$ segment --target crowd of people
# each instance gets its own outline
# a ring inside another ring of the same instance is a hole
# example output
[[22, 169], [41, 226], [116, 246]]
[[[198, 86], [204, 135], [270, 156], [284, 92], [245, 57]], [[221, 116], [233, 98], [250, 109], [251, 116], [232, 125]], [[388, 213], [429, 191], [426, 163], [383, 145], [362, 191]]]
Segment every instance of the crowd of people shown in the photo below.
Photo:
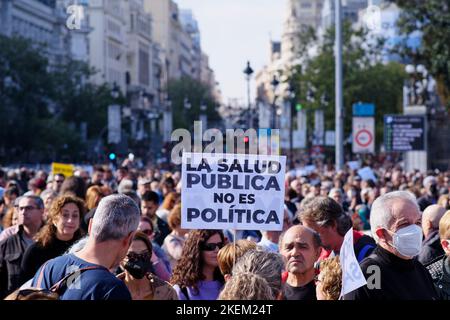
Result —
[[[11, 300], [51, 299], [83, 300], [131, 299], [136, 300], [311, 300], [417, 299], [436, 300], [450, 299], [450, 172], [405, 172], [398, 164], [370, 163], [374, 178], [361, 177], [356, 169], [348, 167], [340, 171], [319, 161], [307, 170], [300, 168], [287, 171], [285, 177], [285, 199], [283, 227], [281, 231], [234, 230], [187, 230], [182, 228], [181, 174], [179, 170], [165, 171], [156, 167], [138, 168], [129, 160], [115, 170], [109, 165], [94, 165], [91, 172], [78, 167], [72, 176], [25, 168], [0, 170], [0, 298]], [[366, 278], [371, 280], [366, 285], [345, 295], [341, 295], [342, 277], [339, 255], [345, 234], [353, 227], [354, 253]]]

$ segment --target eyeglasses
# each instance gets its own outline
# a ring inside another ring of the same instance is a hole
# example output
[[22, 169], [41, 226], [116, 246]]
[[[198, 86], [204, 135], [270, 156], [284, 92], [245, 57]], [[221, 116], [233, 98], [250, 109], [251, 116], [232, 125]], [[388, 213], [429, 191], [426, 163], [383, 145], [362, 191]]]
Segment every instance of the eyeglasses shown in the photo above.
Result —
[[201, 250], [206, 251], [214, 251], [216, 248], [220, 249], [224, 246], [223, 242], [218, 242], [220, 243], [205, 243], [200, 246]]
[[140, 232], [141, 232], [147, 235], [147, 236], [151, 236], [153, 234], [153, 230], [151, 229], [148, 229], [144, 230], [140, 230]]
[[142, 253], [129, 252], [127, 255], [127, 258], [130, 260], [134, 261], [142, 259], [143, 260], [150, 260], [151, 258], [151, 252], [147, 251], [146, 251]]
[[19, 211], [25, 211], [34, 210], [38, 208], [31, 206], [20, 207], [20, 206], [18, 207]]

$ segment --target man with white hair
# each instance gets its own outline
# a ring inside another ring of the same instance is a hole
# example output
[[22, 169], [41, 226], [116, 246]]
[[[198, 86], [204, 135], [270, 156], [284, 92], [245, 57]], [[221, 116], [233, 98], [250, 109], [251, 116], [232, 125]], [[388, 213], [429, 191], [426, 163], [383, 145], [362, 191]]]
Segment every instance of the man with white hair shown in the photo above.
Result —
[[422, 242], [421, 214], [415, 198], [411, 193], [403, 191], [396, 191], [384, 195], [375, 200], [373, 204], [370, 218], [371, 230], [377, 244], [374, 252], [360, 263], [361, 268], [367, 280], [367, 284], [345, 295], [344, 300], [433, 300], [438, 297], [430, 275], [427, 270], [415, 257], [420, 253]]
[[426, 191], [426, 194], [419, 198], [417, 201], [421, 211], [423, 211], [429, 206], [433, 204], [436, 204], [439, 196], [439, 193], [437, 185], [437, 179], [433, 176], [427, 176], [423, 181], [423, 185]]
[[75, 253], [64, 255], [46, 262], [37, 272], [32, 282], [32, 286], [45, 289], [49, 289], [63, 279], [67, 280], [58, 292], [61, 300], [131, 300], [131, 296], [125, 284], [114, 276], [110, 271], [116, 269], [126, 254], [139, 224], [140, 216], [139, 208], [132, 199], [124, 195], [110, 195], [101, 200], [94, 215], [89, 224], [89, 236], [83, 249]]
[[438, 205], [432, 205], [427, 207], [424, 211], [422, 215], [422, 225], [423, 233], [425, 238], [422, 245], [422, 249], [418, 257], [418, 259], [421, 263], [425, 265], [444, 254], [443, 248], [442, 248], [439, 235], [439, 223], [441, 219], [445, 212], [444, 208]]

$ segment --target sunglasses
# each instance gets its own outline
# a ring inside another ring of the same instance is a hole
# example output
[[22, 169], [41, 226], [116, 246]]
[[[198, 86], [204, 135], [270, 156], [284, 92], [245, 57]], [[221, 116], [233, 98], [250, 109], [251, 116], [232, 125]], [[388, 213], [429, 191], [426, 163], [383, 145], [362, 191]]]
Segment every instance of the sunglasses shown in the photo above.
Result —
[[151, 236], [153, 234], [153, 230], [151, 229], [148, 229], [144, 230], [140, 230], [140, 231], [148, 236]]
[[147, 251], [139, 254], [134, 252], [131, 252], [127, 254], [127, 258], [132, 261], [141, 260], [139, 259], [146, 260], [150, 260], [151, 258], [151, 252]]
[[224, 246], [223, 242], [218, 242], [220, 243], [204, 243], [200, 246], [201, 250], [206, 251], [214, 251], [216, 248], [220, 249]]

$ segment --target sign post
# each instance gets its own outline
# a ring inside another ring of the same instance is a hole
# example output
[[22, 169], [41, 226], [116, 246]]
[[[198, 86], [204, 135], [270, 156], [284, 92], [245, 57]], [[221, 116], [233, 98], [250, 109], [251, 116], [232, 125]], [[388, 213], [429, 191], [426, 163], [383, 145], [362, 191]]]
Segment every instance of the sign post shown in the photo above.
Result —
[[374, 153], [375, 149], [375, 133], [374, 126], [375, 128], [374, 122], [375, 122], [373, 117], [353, 117], [353, 132], [352, 139], [353, 137], [352, 149], [353, 153]]

